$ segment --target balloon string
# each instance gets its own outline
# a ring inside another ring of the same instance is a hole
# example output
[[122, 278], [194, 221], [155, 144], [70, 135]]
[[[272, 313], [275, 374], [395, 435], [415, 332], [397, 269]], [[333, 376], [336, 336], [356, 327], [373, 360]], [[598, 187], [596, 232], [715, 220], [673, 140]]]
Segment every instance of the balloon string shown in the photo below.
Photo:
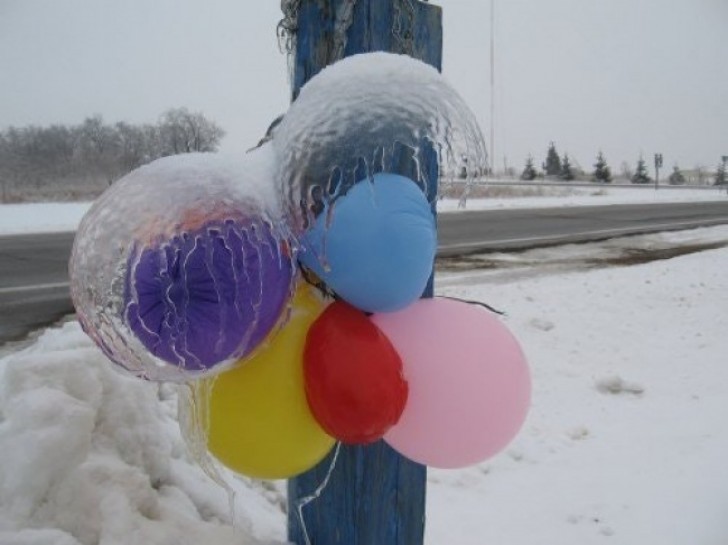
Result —
[[306, 267], [298, 260], [297, 264], [300, 272], [304, 280], [318, 290], [323, 296], [337, 300], [339, 299], [338, 295], [326, 285], [324, 281], [319, 278], [315, 273]]
[[483, 302], [462, 299], [460, 298], [448, 296], [437, 296], [440, 298], [454, 300], [466, 303], [483, 307], [490, 311], [499, 315], [505, 316], [507, 314], [503, 311], [500, 311]]
[[331, 476], [335, 468], [339, 455], [341, 446], [341, 442], [337, 442], [332, 460], [325, 476], [323, 480], [312, 494], [300, 499], [296, 503], [296, 507], [298, 518], [300, 522], [303, 533], [304, 540], [306, 545], [311, 545], [311, 543], [303, 515], [303, 508], [314, 500], [319, 498], [327, 486]]

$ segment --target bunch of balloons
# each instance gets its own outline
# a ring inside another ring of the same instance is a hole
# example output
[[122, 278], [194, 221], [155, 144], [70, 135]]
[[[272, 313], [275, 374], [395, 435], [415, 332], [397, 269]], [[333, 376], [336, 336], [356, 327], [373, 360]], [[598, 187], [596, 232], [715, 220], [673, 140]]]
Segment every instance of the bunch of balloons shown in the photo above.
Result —
[[[72, 296], [82, 326], [114, 363], [147, 380], [190, 383], [207, 450], [220, 462], [238, 473], [259, 478], [286, 478], [308, 470], [321, 460], [337, 442], [365, 444], [382, 439], [411, 460], [437, 467], [462, 467], [494, 455], [514, 437], [526, 416], [530, 392], [528, 369], [517, 341], [491, 312], [463, 302], [444, 298], [420, 299], [430, 278], [438, 241], [423, 161], [444, 147], [436, 145], [444, 134], [451, 149], [456, 137], [442, 127], [466, 125], [457, 138], [474, 130], [456, 95], [436, 71], [417, 61], [396, 55], [370, 54], [343, 60], [311, 80], [274, 134], [272, 142], [234, 161], [212, 154], [168, 157], [139, 168], [114, 184], [92, 207], [79, 226], [70, 261]], [[386, 91], [394, 74], [403, 71], [421, 87], [417, 95], [431, 110]], [[309, 133], [312, 145], [302, 148], [293, 135]], [[360, 74], [366, 74], [367, 87], [350, 93]], [[416, 168], [393, 168], [409, 156]], [[375, 105], [367, 115], [357, 105], [363, 100]], [[396, 117], [381, 104], [398, 106]], [[480, 153], [477, 141], [467, 148]], [[342, 157], [342, 147], [356, 158]]]

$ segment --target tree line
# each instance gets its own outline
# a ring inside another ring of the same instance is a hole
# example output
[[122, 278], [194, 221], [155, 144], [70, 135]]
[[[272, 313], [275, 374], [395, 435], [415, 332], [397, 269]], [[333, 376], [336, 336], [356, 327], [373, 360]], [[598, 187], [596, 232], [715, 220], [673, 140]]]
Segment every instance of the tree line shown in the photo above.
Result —
[[186, 108], [174, 108], [163, 112], [155, 124], [105, 123], [101, 115], [94, 115], [75, 125], [65, 125], [10, 127], [0, 132], [0, 202], [17, 202], [27, 200], [70, 200], [94, 198], [114, 181], [132, 170], [157, 158], [183, 153], [216, 151], [226, 132], [200, 112], [191, 112]]
[[[562, 156], [557, 153], [555, 144], [551, 142], [548, 148], [545, 160], [541, 166], [541, 170], [537, 169], [534, 163], [533, 157], [529, 155], [520, 176], [521, 180], [530, 181], [542, 178], [558, 179], [563, 181], [582, 180], [588, 180], [599, 183], [612, 183], [614, 176], [601, 150], [598, 152], [592, 171], [585, 171], [574, 167], [567, 153]], [[621, 165], [620, 178], [635, 184], [652, 184], [654, 180], [650, 175], [644, 157], [640, 156], [633, 170], [627, 162]], [[687, 181], [685, 174], [678, 165], [674, 165], [671, 173], [665, 178], [670, 185], [684, 185]], [[720, 162], [712, 178], [713, 185], [728, 185], [728, 179], [725, 162]], [[708, 182], [710, 178], [701, 168], [697, 172], [698, 183], [702, 184]]]

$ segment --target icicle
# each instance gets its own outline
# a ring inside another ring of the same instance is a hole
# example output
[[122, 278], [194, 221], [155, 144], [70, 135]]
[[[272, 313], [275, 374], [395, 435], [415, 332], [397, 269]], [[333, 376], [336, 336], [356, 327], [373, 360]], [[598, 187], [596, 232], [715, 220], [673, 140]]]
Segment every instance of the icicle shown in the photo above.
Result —
[[295, 504], [297, 515], [300, 522], [306, 545], [312, 545], [308, 533], [306, 524], [303, 515], [303, 508], [313, 501], [319, 498], [327, 486], [337, 463], [341, 446], [341, 442], [337, 442], [331, 463], [323, 480], [317, 488], [309, 495], [299, 499]]

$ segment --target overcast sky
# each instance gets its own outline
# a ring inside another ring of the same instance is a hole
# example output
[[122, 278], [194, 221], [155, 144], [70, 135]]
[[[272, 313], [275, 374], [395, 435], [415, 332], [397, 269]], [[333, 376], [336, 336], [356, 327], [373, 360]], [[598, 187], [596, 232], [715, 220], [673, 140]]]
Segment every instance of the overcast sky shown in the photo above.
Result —
[[[650, 160], [655, 151], [663, 152], [666, 166], [690, 168], [699, 163], [713, 169], [728, 150], [728, 0], [496, 0], [495, 164], [500, 169], [504, 160], [520, 169], [529, 152], [540, 164], [550, 141], [584, 168], [590, 169], [600, 148], [616, 171], [622, 161], [635, 162], [641, 152]], [[0, 126], [81, 122], [84, 117], [98, 113], [108, 121], [154, 122], [166, 108], [182, 106], [205, 113], [228, 131], [223, 149], [243, 149], [255, 144], [271, 120], [286, 109], [289, 98], [285, 56], [278, 51], [274, 27], [281, 16], [278, 0], [0, 0]], [[473, 108], [487, 138], [490, 133], [489, 33], [491, 0], [440, 0], [445, 20], [444, 74]]]

